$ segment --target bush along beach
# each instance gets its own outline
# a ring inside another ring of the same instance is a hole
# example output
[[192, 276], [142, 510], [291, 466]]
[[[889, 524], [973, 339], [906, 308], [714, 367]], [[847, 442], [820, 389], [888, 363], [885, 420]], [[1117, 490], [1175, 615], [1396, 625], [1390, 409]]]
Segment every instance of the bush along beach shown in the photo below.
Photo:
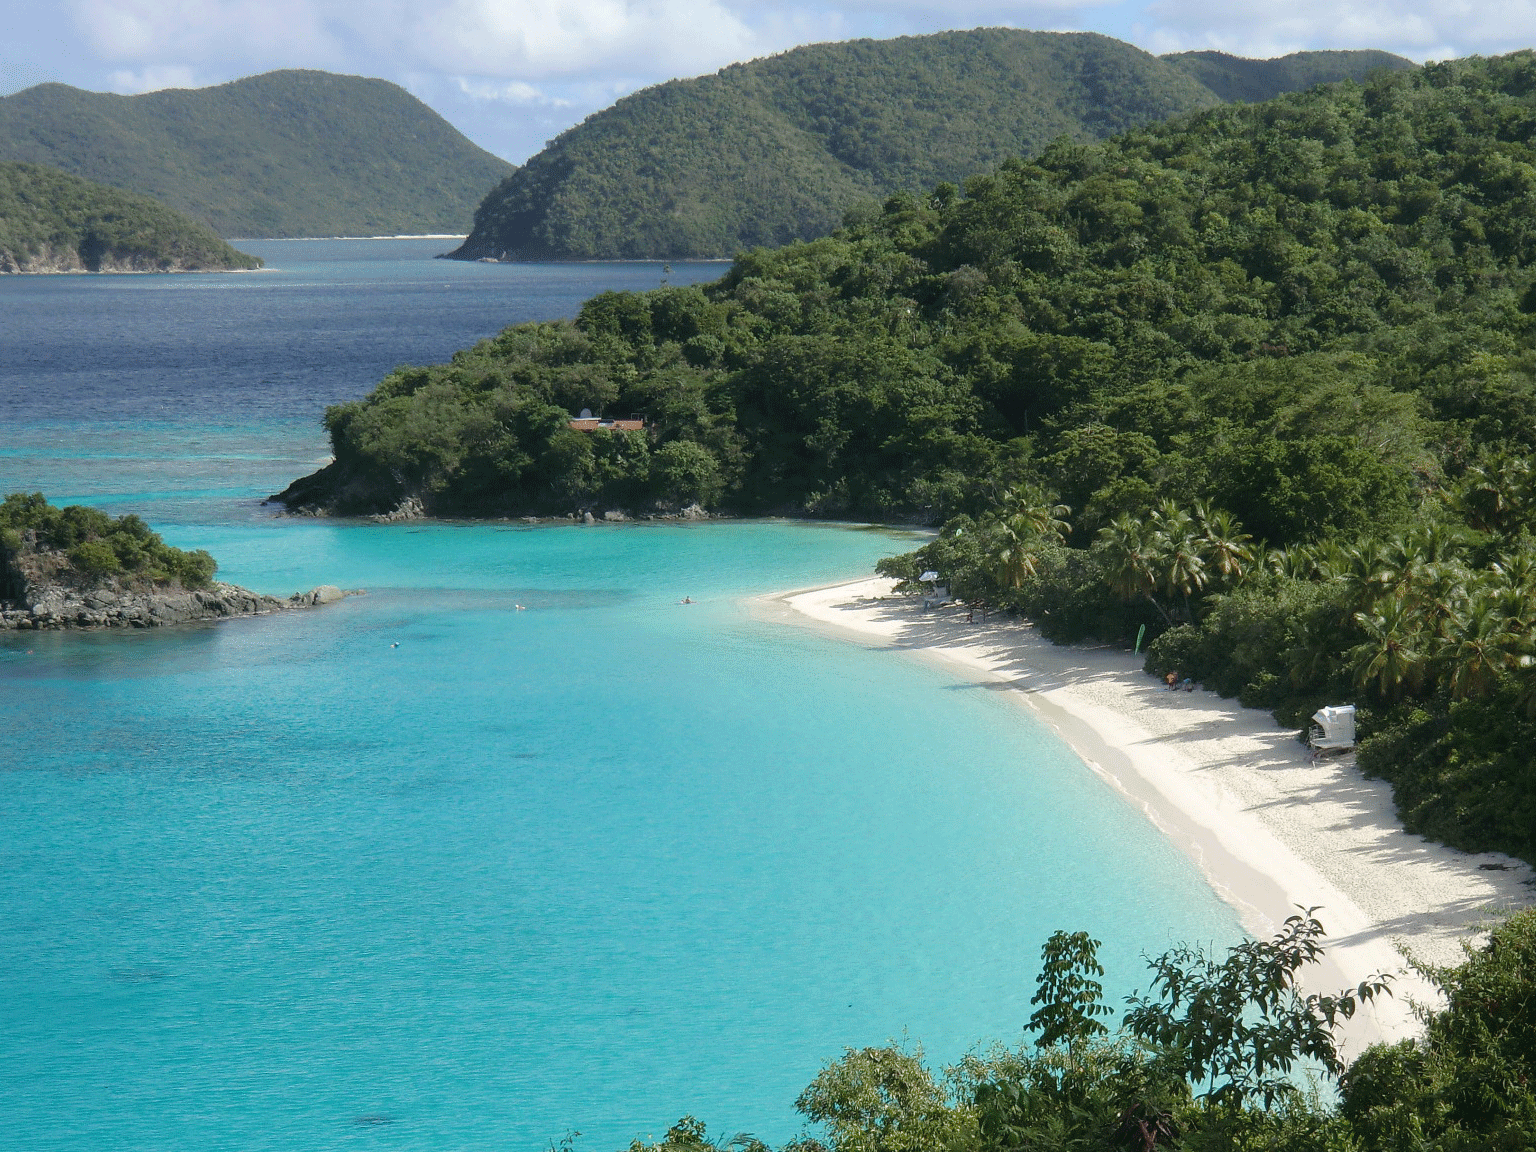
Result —
[[[277, 497], [296, 509], [353, 514], [407, 509], [459, 516], [683, 509], [914, 521], [943, 526], [933, 544], [884, 568], [901, 579], [935, 568], [961, 598], [1026, 614], [1051, 638], [1133, 644], [1144, 627], [1153, 672], [1174, 669], [1296, 724], [1321, 703], [1359, 703], [1362, 768], [1392, 781], [1407, 826], [1464, 848], [1496, 848], [1536, 861], [1536, 775], [1527, 752], [1536, 729], [1536, 642], [1531, 633], [1536, 489], [1528, 462], [1536, 444], [1536, 53], [1446, 63], [1204, 112], [1092, 146], [1066, 143], [923, 197], [895, 196], [824, 240], [743, 254], [718, 284], [595, 297], [573, 322], [515, 326], [437, 366], [400, 368], [366, 398], [327, 411], [335, 462]], [[579, 422], [582, 410], [633, 421]]]
[[[1322, 924], [1309, 912], [1292, 917], [1273, 939], [1240, 944], [1221, 956], [1182, 946], [1149, 960], [1149, 989], [1132, 997], [1116, 1027], [1113, 1008], [1103, 1002], [1096, 942], [1084, 933], [1057, 932], [1044, 944], [1027, 1045], [972, 1053], [938, 1076], [909, 1047], [851, 1049], [823, 1070], [797, 1099], [797, 1110], [820, 1129], [783, 1146], [782, 1152], [1081, 1152], [1486, 1152], [1530, 1149], [1536, 1136], [1536, 912], [1517, 913], [1459, 966], [1424, 969], [1444, 994], [1444, 1006], [1425, 1012], [1423, 1038], [1369, 1047], [1350, 1064], [1341, 1057], [1334, 1030], [1391, 987], [1379, 978], [1333, 995], [1298, 992], [1296, 977], [1323, 954]], [[655, 1142], [634, 1141], [628, 1152], [679, 1152], [730, 1147], [769, 1152], [748, 1133], [711, 1142], [704, 1125], [689, 1115]]]

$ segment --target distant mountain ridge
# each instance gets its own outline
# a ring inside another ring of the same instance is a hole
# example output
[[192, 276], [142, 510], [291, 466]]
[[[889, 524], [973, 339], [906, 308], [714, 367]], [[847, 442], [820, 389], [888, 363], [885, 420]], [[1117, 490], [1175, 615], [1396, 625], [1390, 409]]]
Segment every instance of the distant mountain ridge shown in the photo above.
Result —
[[1093, 33], [1051, 33], [992, 28], [915, 37], [813, 45], [634, 93], [566, 132], [491, 191], [476, 213], [474, 230], [455, 258], [535, 260], [728, 256], [756, 245], [772, 246], [829, 233], [852, 205], [899, 191], [920, 192], [991, 169], [1009, 156], [1036, 154], [1058, 136], [1086, 142], [1224, 102], [1206, 78], [1246, 92], [1290, 84], [1363, 75], [1394, 59], [1383, 53], [1312, 53], [1292, 67], [1201, 52], [1160, 59], [1121, 41]]
[[237, 251], [205, 225], [147, 197], [95, 183], [40, 165], [0, 162], [0, 273], [222, 271], [260, 268], [262, 260]]
[[131, 96], [96, 93], [50, 82], [0, 99], [0, 160], [46, 164], [81, 177], [150, 196], [213, 227], [223, 237], [271, 237], [464, 232], [485, 190], [514, 170], [513, 166], [476, 146], [417, 98], [387, 81], [304, 70], [284, 70], [199, 89], [171, 89]]
[[1249, 59], [1214, 51], [1197, 51], [1163, 55], [1162, 60], [1187, 71], [1224, 101], [1261, 102], [1287, 92], [1306, 90], [1318, 84], [1350, 79], [1359, 80], [1374, 72], [1403, 70], [1417, 66], [1411, 61], [1383, 50], [1299, 52], [1273, 59]]

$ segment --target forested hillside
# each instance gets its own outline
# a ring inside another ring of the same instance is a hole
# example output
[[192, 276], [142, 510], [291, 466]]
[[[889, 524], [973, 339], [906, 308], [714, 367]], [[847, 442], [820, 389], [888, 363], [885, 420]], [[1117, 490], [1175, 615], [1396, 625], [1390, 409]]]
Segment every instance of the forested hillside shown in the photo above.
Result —
[[[1093, 146], [1059, 143], [1040, 156], [920, 197], [893, 196], [878, 213], [820, 241], [744, 254], [717, 285], [595, 297], [574, 322], [516, 326], [436, 367], [400, 369], [366, 399], [327, 412], [336, 463], [290, 488], [286, 500], [347, 512], [382, 511], [413, 495], [439, 514], [499, 514], [702, 504], [749, 513], [914, 519], [947, 525], [938, 541], [891, 572], [937, 566], [963, 596], [1027, 611], [1054, 637], [1129, 640], [1146, 624], [1158, 659], [1296, 721], [1318, 704], [1352, 697], [1362, 705], [1363, 764], [1394, 779], [1409, 827], [1469, 848], [1501, 848], [1536, 860], [1536, 671], [1536, 478], [1529, 461], [1536, 448], [1536, 55], [1457, 61], [1251, 105], [1229, 105]], [[645, 431], [578, 431], [567, 423], [579, 409], [648, 417]]]
[[290, 69], [200, 89], [171, 89], [131, 96], [87, 92], [60, 84], [43, 84], [0, 99], [0, 161], [34, 162], [155, 198], [208, 224], [224, 237], [267, 237], [461, 232], [468, 228], [477, 203], [513, 166], [479, 149], [428, 107], [397, 86], [386, 81]]
[[218, 271], [261, 267], [262, 261], [234, 249], [209, 228], [149, 198], [101, 185], [38, 165], [0, 162], [0, 273], [129, 271], [136, 272]]
[[[834, 230], [849, 207], [900, 191], [919, 192], [993, 168], [1009, 157], [1034, 155], [1059, 136], [1084, 143], [1220, 102], [1202, 73], [1238, 83], [1201, 54], [1164, 61], [1112, 38], [1086, 33], [1045, 33], [1002, 28], [816, 45], [637, 92], [565, 133], [485, 198], [468, 241], [454, 254], [464, 258], [556, 259], [726, 257], [747, 248], [813, 238]], [[1226, 66], [1265, 65], [1243, 80], [1279, 89], [1362, 74], [1386, 53], [1316, 53], [1276, 62], [1221, 59]]]
[[1405, 70], [1416, 67], [1411, 60], [1382, 51], [1359, 50], [1298, 52], [1272, 59], [1249, 59], [1214, 51], [1197, 51], [1163, 55], [1161, 59], [1188, 72], [1224, 101], [1258, 102], [1289, 92], [1303, 91], [1319, 84], [1349, 79], [1359, 81], [1376, 72]]

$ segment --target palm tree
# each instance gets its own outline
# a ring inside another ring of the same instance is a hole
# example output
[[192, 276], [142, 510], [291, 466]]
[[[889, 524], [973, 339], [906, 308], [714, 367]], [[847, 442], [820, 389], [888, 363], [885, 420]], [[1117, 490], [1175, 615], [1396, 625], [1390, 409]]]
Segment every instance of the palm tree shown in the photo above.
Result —
[[1036, 551], [1041, 540], [1024, 518], [1015, 516], [992, 522], [996, 535], [995, 542], [989, 551], [994, 577], [1000, 586], [1016, 589], [1020, 587], [1024, 580], [1037, 572]]
[[1170, 597], [1181, 596], [1184, 602], [1186, 618], [1192, 618], [1189, 602], [1191, 595], [1204, 587], [1208, 579], [1206, 565], [1194, 519], [1170, 500], [1164, 500], [1150, 515], [1150, 540], [1154, 556], [1154, 568], [1159, 585]]
[[1453, 486], [1447, 497], [1448, 505], [1475, 528], [1492, 533], [1508, 533], [1529, 522], [1536, 505], [1536, 480], [1529, 460], [1518, 456], [1511, 456], [1468, 468], [1458, 483]]
[[1396, 701], [1404, 691], [1416, 688], [1424, 674], [1425, 656], [1417, 617], [1399, 601], [1387, 601], [1378, 613], [1356, 613], [1354, 619], [1366, 636], [1366, 640], [1349, 650], [1348, 657], [1357, 683], [1362, 689], [1374, 683], [1380, 696], [1387, 701]]
[[1446, 684], [1453, 698], [1462, 699], [1491, 692], [1504, 674], [1518, 666], [1520, 661], [1521, 637], [1510, 625], [1510, 619], [1503, 613], [1498, 595], [1485, 590], [1467, 599], [1461, 609], [1450, 615], [1436, 654], [1437, 662], [1443, 667]]
[[1242, 528], [1235, 516], [1225, 510], [1214, 509], [1205, 501], [1197, 501], [1194, 507], [1195, 516], [1199, 524], [1204, 555], [1209, 564], [1225, 580], [1233, 581], [1242, 579], [1246, 566], [1254, 560], [1253, 540]]
[[1311, 578], [1316, 572], [1316, 561], [1312, 551], [1304, 546], [1293, 546], [1269, 549], [1264, 558], [1265, 567], [1274, 575], [1289, 579], [1302, 580]]
[[1172, 618], [1153, 595], [1159, 581], [1156, 574], [1157, 554], [1150, 529], [1127, 514], [1121, 514], [1099, 531], [1094, 550], [1101, 563], [1106, 581], [1114, 593], [1127, 601], [1145, 598], [1157, 609], [1167, 623], [1172, 624]]
[[1017, 494], [1010, 490], [1003, 494], [1002, 507], [1014, 509], [1009, 515], [1009, 519], [1025, 521], [1036, 536], [1046, 539], [1063, 540], [1070, 531], [1070, 524], [1066, 518], [1071, 514], [1071, 508], [1059, 502], [1054, 493], [1038, 489], [1027, 489], [1022, 493]]
[[1391, 572], [1379, 542], [1365, 541], [1358, 544], [1341, 545], [1331, 541], [1320, 550], [1317, 565], [1319, 575], [1325, 580], [1338, 584], [1344, 593], [1346, 609], [1350, 614], [1370, 611], [1389, 586]]
[[1057, 502], [1052, 494], [1028, 490], [1021, 496], [1010, 491], [1004, 494], [1012, 510], [994, 521], [998, 541], [991, 553], [996, 577], [1000, 585], [1017, 589], [1030, 576], [1036, 573], [1039, 548], [1044, 544], [1059, 542], [1071, 528], [1066, 518], [1071, 508]]

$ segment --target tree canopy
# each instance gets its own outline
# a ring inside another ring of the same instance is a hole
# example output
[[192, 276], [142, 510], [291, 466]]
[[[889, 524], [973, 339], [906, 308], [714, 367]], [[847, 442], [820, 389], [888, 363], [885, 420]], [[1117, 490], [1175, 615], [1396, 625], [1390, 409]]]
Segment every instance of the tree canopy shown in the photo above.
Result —
[[[1224, 71], [1194, 57], [1157, 58], [1105, 35], [990, 28], [914, 37], [811, 45], [697, 78], [672, 81], [631, 95], [566, 132], [490, 193], [476, 213], [474, 232], [457, 254], [466, 258], [569, 259], [723, 257], [756, 246], [810, 239], [833, 231], [847, 209], [898, 192], [917, 193], [994, 167], [1010, 157], [1035, 155], [1057, 138], [1083, 143], [1220, 102], [1206, 81]], [[1275, 93], [1411, 63], [1384, 53], [1317, 53], [1281, 61], [1222, 60], [1227, 70]]]
[[259, 268], [263, 261], [235, 250], [206, 226], [149, 198], [84, 180], [50, 168], [32, 164], [0, 163], [0, 272], [67, 271], [213, 271]]
[[109, 576], [134, 584], [176, 584], [189, 589], [209, 587], [218, 565], [205, 550], [184, 551], [168, 545], [136, 514], [114, 517], [93, 507], [78, 505], [59, 507], [49, 504], [41, 493], [12, 493], [0, 501], [0, 599], [14, 597], [19, 576], [13, 565], [22, 553], [56, 553], [63, 563], [51, 566], [51, 579], [72, 579], [89, 585]]

